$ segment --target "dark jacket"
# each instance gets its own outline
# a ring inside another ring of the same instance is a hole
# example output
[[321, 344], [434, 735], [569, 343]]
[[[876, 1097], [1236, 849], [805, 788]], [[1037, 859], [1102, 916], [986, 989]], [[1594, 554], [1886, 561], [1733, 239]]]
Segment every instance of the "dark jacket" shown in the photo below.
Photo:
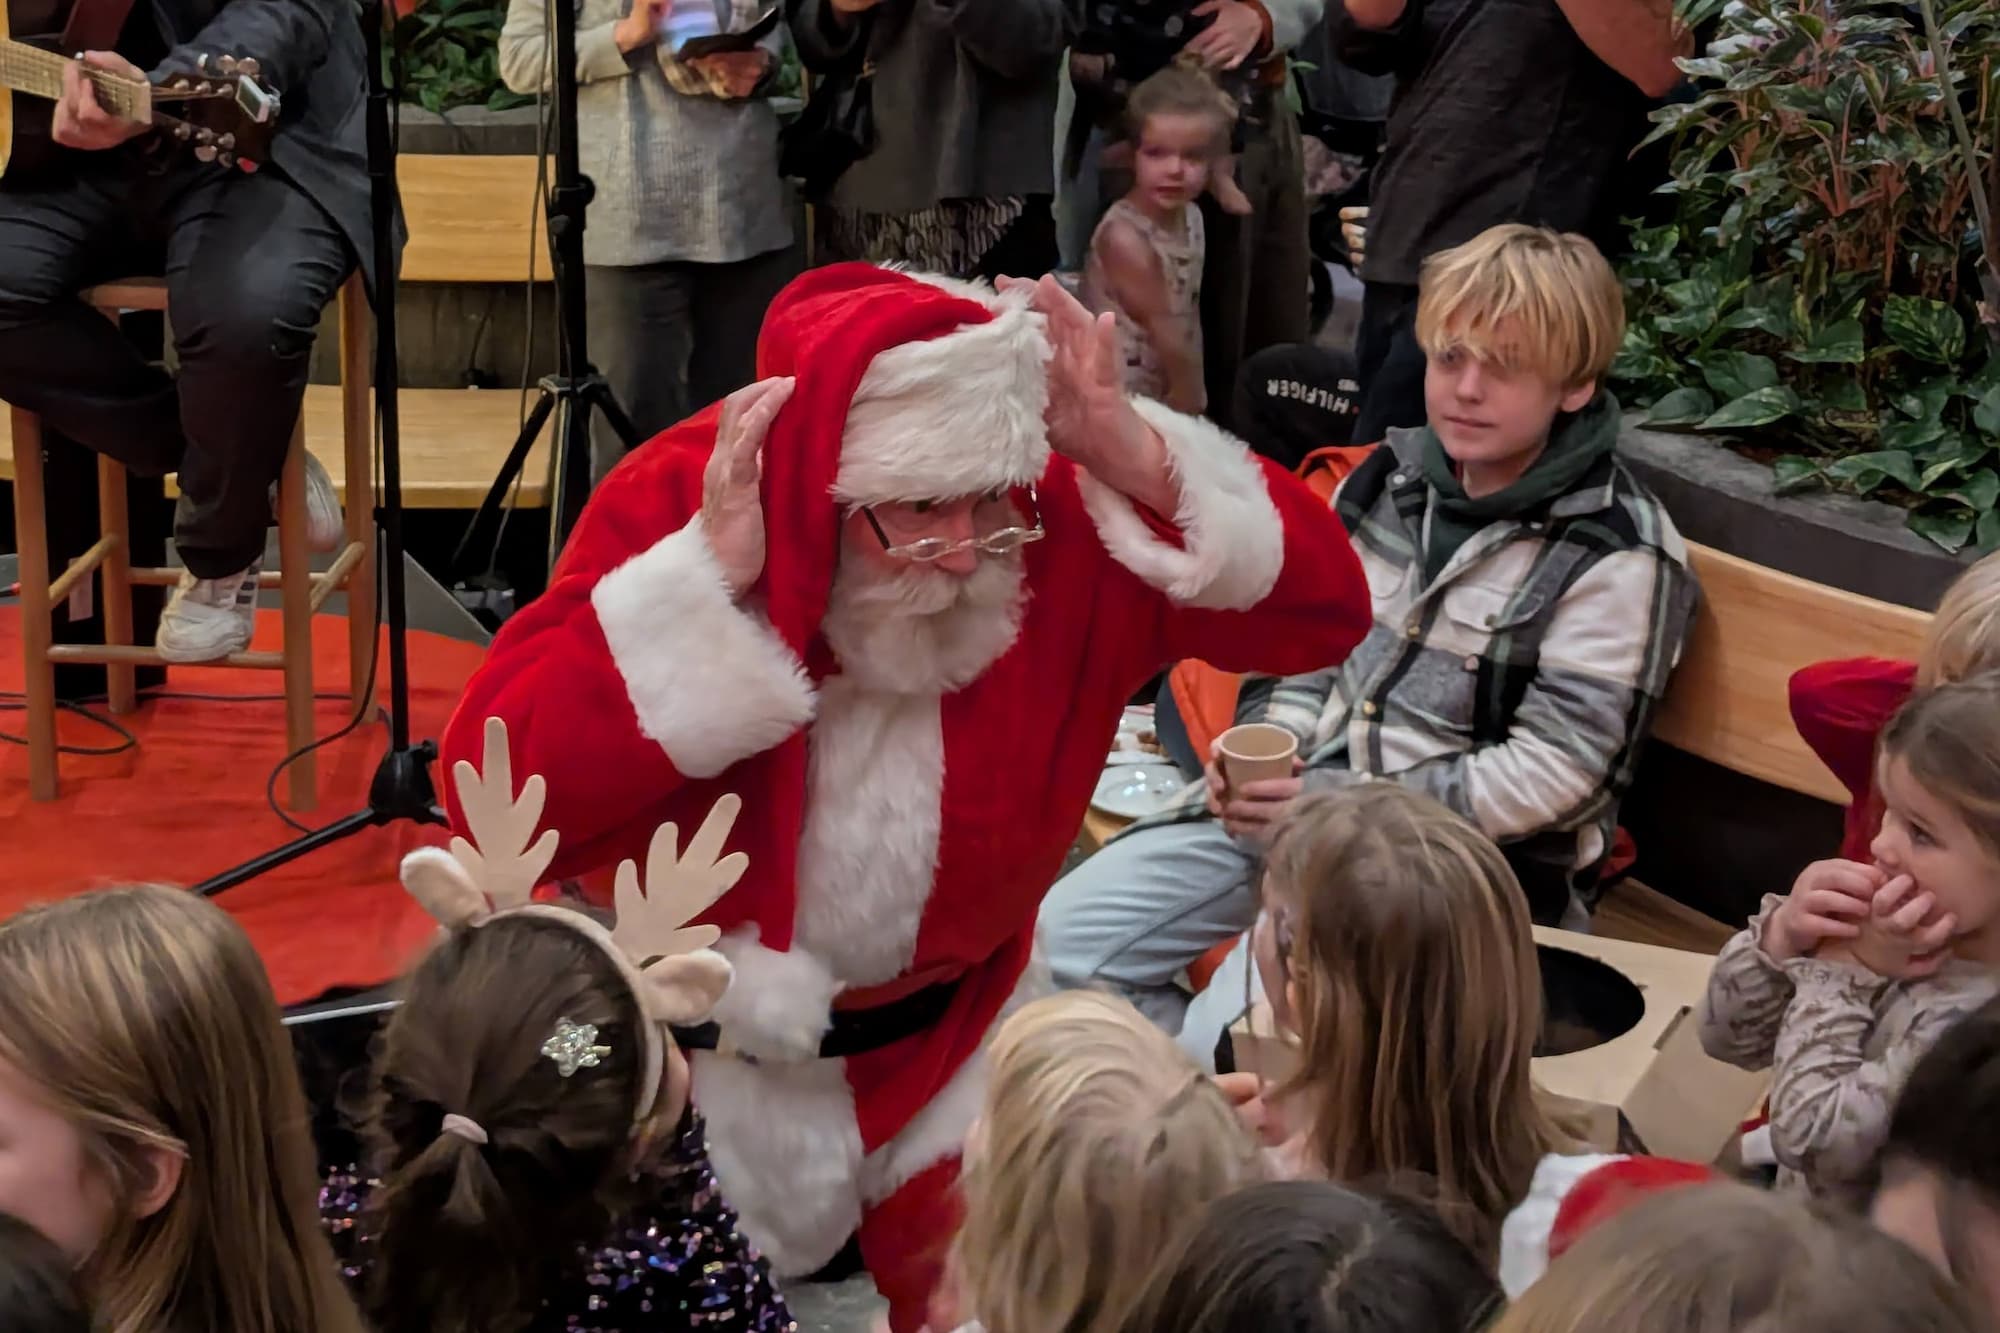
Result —
[[358, 9], [350, 0], [150, 0], [154, 17], [171, 50], [152, 74], [156, 82], [195, 70], [200, 55], [256, 58], [263, 78], [282, 98], [280, 129], [272, 148], [273, 164], [333, 219], [353, 247], [372, 292], [374, 281], [364, 115], [366, 87], [365, 52]]
[[810, 70], [828, 72], [857, 57], [864, 33], [875, 69], [871, 95], [879, 142], [872, 153], [846, 171], [834, 187], [831, 203], [849, 210], [895, 214], [917, 212], [948, 199], [1047, 195], [1053, 192], [1054, 119], [1062, 54], [1081, 26], [1082, 0], [885, 0], [848, 28], [838, 26], [829, 0], [786, 0], [786, 11], [801, 58]]

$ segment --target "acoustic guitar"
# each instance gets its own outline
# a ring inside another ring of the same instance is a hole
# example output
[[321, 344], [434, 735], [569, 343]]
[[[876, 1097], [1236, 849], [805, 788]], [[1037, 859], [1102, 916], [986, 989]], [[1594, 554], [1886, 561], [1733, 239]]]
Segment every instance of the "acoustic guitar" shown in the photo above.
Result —
[[[204, 62], [199, 74], [159, 84], [83, 66], [101, 106], [119, 118], [156, 127], [192, 148], [197, 158], [252, 171], [266, 159], [281, 108], [279, 96], [261, 81], [256, 61], [225, 56]], [[56, 13], [33, 14], [39, 6], [31, 0], [0, 4], [0, 87], [16, 95], [0, 97], [0, 174], [21, 175], [49, 165], [59, 151], [50, 136], [52, 103], [61, 97], [65, 68], [75, 61], [50, 47], [77, 35], [73, 23], [66, 32]], [[18, 40], [12, 29], [21, 28], [27, 40]], [[98, 46], [109, 47], [108, 35]]]

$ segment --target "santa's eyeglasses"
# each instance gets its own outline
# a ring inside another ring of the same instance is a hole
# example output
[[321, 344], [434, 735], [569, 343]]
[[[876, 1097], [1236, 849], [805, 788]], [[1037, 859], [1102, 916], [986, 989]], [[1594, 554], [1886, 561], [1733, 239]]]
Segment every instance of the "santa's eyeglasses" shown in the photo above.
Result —
[[[1028, 526], [1015, 525], [957, 541], [936, 537], [926, 537], [902, 543], [894, 542], [872, 506], [861, 506], [861, 511], [887, 555], [920, 563], [931, 563], [963, 550], [975, 550], [986, 554], [1001, 555], [1010, 553], [1047, 536], [1039, 510], [1035, 489], [1031, 485], [1024, 490], [1030, 519]], [[1010, 492], [997, 489], [980, 497], [980, 503], [991, 504], [1004, 501]], [[928, 501], [916, 508], [912, 517], [922, 518], [928, 515]]]

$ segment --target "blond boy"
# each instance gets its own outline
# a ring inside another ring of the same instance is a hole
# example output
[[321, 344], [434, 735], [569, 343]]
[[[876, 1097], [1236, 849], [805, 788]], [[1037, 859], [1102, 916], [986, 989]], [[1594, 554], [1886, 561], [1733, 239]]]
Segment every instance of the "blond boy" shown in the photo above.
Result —
[[1334, 501], [1361, 555], [1373, 597], [1374, 630], [1344, 663], [1304, 676], [1247, 680], [1237, 720], [1276, 722], [1300, 737], [1300, 775], [1225, 794], [1213, 764], [1174, 811], [1137, 826], [1057, 884], [1041, 912], [1042, 943], [1062, 984], [1107, 984], [1128, 994], [1200, 1059], [1243, 1002], [1242, 952], [1191, 1008], [1174, 980], [1186, 964], [1254, 922], [1256, 868], [1268, 834], [1299, 792], [1385, 778], [1417, 788], [1469, 819], [1503, 846], [1540, 920], [1557, 921], [1591, 900], [1641, 744], [1690, 625], [1697, 594], [1682, 540], [1662, 507], [1616, 455], [1619, 405], [1601, 385], [1624, 332], [1620, 285], [1588, 239], [1509, 224], [1426, 262], [1416, 328], [1426, 356], [1427, 427], [1395, 431], [1344, 483]]

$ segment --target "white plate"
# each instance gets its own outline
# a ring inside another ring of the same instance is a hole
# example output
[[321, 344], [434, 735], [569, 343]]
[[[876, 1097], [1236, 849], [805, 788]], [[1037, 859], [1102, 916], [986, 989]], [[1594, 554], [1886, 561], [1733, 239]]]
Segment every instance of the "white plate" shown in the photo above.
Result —
[[1162, 761], [1156, 764], [1120, 764], [1107, 769], [1099, 780], [1092, 801], [1093, 807], [1108, 814], [1129, 819], [1143, 818], [1165, 809], [1187, 784], [1187, 780], [1171, 762]]

